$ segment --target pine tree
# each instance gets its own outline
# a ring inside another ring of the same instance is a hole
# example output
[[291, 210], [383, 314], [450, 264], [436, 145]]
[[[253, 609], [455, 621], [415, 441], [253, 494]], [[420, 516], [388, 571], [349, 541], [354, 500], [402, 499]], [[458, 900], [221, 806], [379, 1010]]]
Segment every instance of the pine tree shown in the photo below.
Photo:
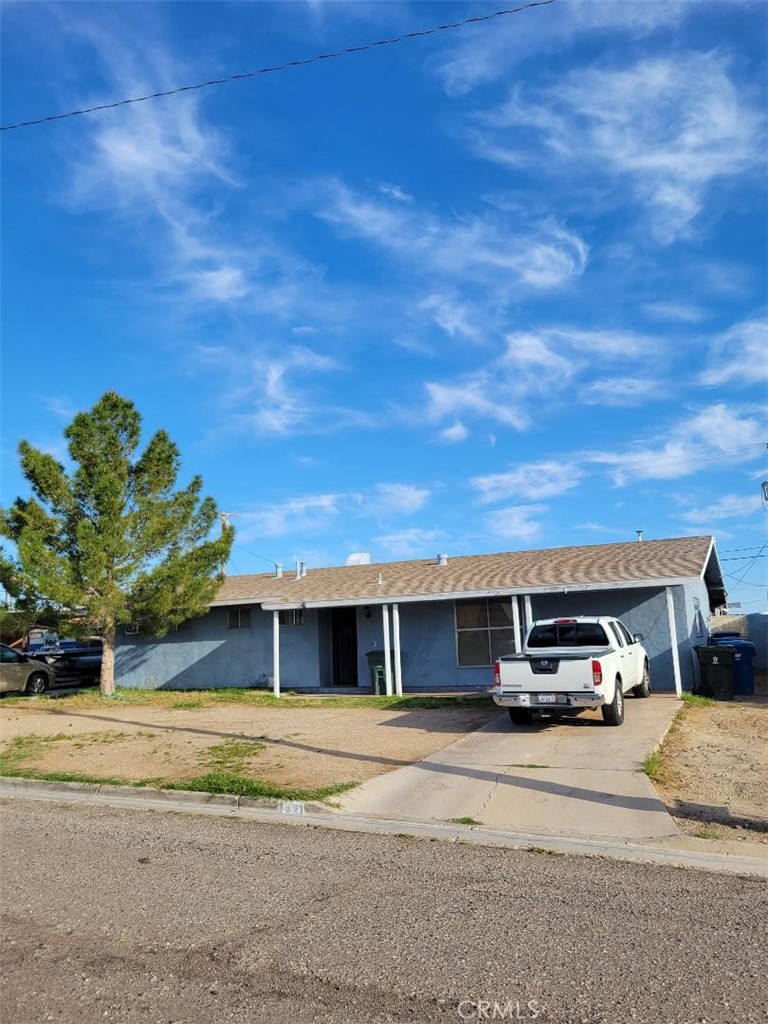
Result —
[[211, 535], [219, 513], [212, 497], [201, 497], [202, 479], [196, 475], [185, 489], [175, 491], [180, 462], [179, 450], [164, 430], [158, 430], [139, 454], [141, 418], [132, 402], [109, 390], [89, 412], [78, 413], [64, 432], [74, 470], [68, 473], [57, 459], [22, 440], [19, 446], [21, 468], [34, 496], [27, 499], [19, 498], [0, 514], [0, 533], [16, 543], [16, 562], [2, 558], [1, 575], [27, 594], [35, 594], [71, 612], [83, 628], [102, 638], [103, 652], [100, 684], [102, 694], [114, 693], [115, 638], [117, 625], [132, 623], [144, 633], [161, 636], [185, 620], [205, 613], [221, 582], [221, 566], [227, 561], [234, 534], [229, 525], [215, 539]]

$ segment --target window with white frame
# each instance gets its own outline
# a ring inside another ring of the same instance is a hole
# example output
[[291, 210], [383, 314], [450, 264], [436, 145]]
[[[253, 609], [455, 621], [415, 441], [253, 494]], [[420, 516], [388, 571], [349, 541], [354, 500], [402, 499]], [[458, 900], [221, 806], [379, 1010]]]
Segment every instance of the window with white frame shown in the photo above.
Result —
[[241, 629], [250, 628], [251, 624], [251, 609], [247, 606], [236, 606], [228, 608], [228, 629]]
[[297, 608], [295, 609], [288, 609], [280, 610], [278, 614], [280, 626], [302, 626], [304, 623], [304, 608]]
[[508, 598], [485, 598], [459, 601], [455, 602], [457, 645], [457, 659], [459, 667], [483, 667], [492, 665], [499, 657], [515, 653], [515, 638], [513, 622], [512, 599]]

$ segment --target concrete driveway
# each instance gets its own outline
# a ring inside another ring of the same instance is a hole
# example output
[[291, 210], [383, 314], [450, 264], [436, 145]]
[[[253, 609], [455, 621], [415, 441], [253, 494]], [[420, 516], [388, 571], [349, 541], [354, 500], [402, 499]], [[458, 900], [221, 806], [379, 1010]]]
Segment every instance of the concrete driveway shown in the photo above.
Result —
[[677, 835], [676, 826], [641, 769], [643, 761], [663, 739], [681, 703], [671, 695], [627, 700], [625, 722], [620, 728], [604, 726], [599, 713], [587, 712], [578, 717], [539, 727], [513, 727], [505, 710], [485, 726], [411, 766], [372, 779], [339, 800], [344, 812], [402, 821], [447, 821], [468, 818], [487, 827], [548, 835], [631, 840], [648, 839]]

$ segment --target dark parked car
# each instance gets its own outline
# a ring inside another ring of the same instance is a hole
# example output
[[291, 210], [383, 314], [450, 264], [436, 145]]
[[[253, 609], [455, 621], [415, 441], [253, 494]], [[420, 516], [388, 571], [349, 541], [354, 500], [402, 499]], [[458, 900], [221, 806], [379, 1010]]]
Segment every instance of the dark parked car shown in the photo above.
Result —
[[37, 694], [44, 693], [52, 683], [53, 675], [52, 668], [43, 661], [30, 657], [7, 646], [0, 644], [0, 693], [11, 693], [16, 692], [30, 694]]

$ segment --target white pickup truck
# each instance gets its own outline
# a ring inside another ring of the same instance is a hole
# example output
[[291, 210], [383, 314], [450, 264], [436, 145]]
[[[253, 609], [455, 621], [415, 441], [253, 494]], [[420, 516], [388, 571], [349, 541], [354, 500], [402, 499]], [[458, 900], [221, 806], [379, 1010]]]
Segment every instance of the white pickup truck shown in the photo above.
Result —
[[534, 622], [527, 635], [522, 653], [501, 658], [494, 664], [494, 686], [490, 691], [496, 704], [507, 708], [513, 724], [524, 725], [538, 719], [578, 713], [585, 708], [600, 708], [605, 724], [619, 726], [624, 721], [624, 695], [631, 691], [636, 697], [649, 697], [650, 679], [648, 656], [642, 644], [642, 634], [631, 635], [622, 622], [615, 618], [599, 616], [548, 619]]

